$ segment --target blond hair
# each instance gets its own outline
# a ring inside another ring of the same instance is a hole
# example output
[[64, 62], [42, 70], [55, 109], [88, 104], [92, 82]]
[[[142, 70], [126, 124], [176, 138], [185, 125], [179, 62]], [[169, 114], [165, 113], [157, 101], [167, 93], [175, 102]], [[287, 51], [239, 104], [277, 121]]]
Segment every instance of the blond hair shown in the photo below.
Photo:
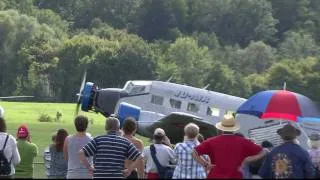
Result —
[[192, 123], [190, 123], [186, 125], [184, 129], [184, 132], [186, 136], [190, 139], [193, 139], [197, 137], [199, 133], [199, 128], [196, 124]]

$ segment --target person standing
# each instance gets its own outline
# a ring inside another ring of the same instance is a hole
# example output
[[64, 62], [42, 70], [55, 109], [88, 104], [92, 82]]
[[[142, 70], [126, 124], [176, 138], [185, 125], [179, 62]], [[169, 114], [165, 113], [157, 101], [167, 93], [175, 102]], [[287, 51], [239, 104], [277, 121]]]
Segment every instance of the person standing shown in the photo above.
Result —
[[12, 178], [12, 177], [15, 173], [15, 166], [19, 164], [21, 160], [20, 155], [18, 151], [17, 144], [15, 138], [11, 135], [10, 135], [5, 131], [7, 130], [5, 120], [4, 118], [0, 117], [0, 150], [3, 150], [0, 154], [0, 159], [3, 163], [4, 161], [8, 162], [2, 164], [5, 165], [0, 168], [0, 178]]
[[[207, 178], [243, 178], [241, 170], [242, 169], [241, 165], [245, 162], [250, 162], [261, 158], [264, 156], [264, 152], [260, 146], [254, 143], [247, 139], [234, 134], [238, 130], [240, 129], [240, 125], [236, 121], [232, 115], [225, 115], [221, 122], [218, 123], [214, 126], [220, 131], [218, 136], [209, 138], [199, 145], [194, 148], [192, 155], [196, 161], [206, 168], [211, 169], [209, 174]], [[210, 157], [211, 162], [214, 166], [210, 165], [199, 156], [205, 154]]]
[[[177, 165], [174, 171], [173, 178], [174, 179], [205, 179], [207, 176], [205, 168], [203, 166], [193, 159], [192, 154], [193, 148], [198, 145], [199, 145], [198, 137], [199, 133], [199, 128], [196, 124], [192, 123], [190, 123], [185, 126], [184, 130], [185, 136], [186, 137], [183, 143], [178, 143], [175, 147], [174, 152], [175, 156], [177, 159]], [[205, 158], [204, 161], [208, 161]]]
[[301, 179], [308, 178], [314, 178], [315, 173], [314, 169], [312, 165], [311, 159], [307, 151], [303, 149], [300, 145], [296, 144], [295, 141], [296, 137], [301, 134], [300, 130], [290, 124], [288, 124], [281, 128], [277, 132], [281, 137], [284, 142], [280, 145], [272, 149], [272, 151], [266, 155], [265, 159], [258, 173], [260, 177], [265, 178], [271, 179], [288, 178], [294, 179], [295, 178]]
[[[137, 124], [135, 119], [130, 117], [128, 118], [126, 118], [123, 125], [123, 137], [127, 138], [130, 142], [134, 144], [137, 149], [142, 153], [144, 148], [142, 140], [138, 139], [139, 138], [134, 137], [134, 135], [137, 129]], [[138, 163], [137, 171], [135, 168], [132, 172], [127, 178], [128, 179], [134, 179], [143, 178], [144, 176], [144, 165], [143, 161], [140, 161], [139, 165]], [[129, 167], [130, 164], [133, 163], [133, 162], [127, 159], [125, 161], [125, 168]]]
[[68, 135], [67, 131], [64, 129], [59, 129], [56, 136], [55, 144], [52, 144], [50, 147], [50, 152], [51, 160], [49, 172], [50, 176], [48, 177], [51, 179], [65, 179], [67, 174], [68, 164], [68, 162], [64, 159], [63, 152], [63, 148], [65, 139]]
[[[88, 169], [86, 168], [79, 158], [78, 153], [84, 146], [92, 140], [91, 135], [90, 137], [86, 131], [86, 130], [88, 126], [88, 118], [85, 116], [80, 115], [75, 118], [74, 123], [77, 133], [69, 136], [65, 139], [63, 151], [64, 151], [64, 157], [68, 162], [67, 180], [68, 179], [91, 179], [92, 177], [89, 173]], [[92, 158], [88, 158], [90, 159], [88, 160], [91, 166], [92, 164]]]
[[35, 158], [38, 154], [38, 148], [35, 143], [31, 143], [31, 138], [28, 127], [26, 125], [22, 125], [18, 128], [17, 135], [17, 145], [21, 159], [21, 162], [16, 167], [16, 174], [13, 176], [16, 178], [33, 178], [33, 173], [34, 167], [33, 163]]
[[146, 167], [145, 171], [146, 173], [146, 178], [149, 179], [159, 179], [161, 176], [157, 167], [157, 166], [154, 161], [151, 153], [151, 148], [154, 148], [155, 154], [155, 156], [162, 167], [169, 167], [171, 163], [172, 164], [176, 164], [176, 161], [173, 150], [171, 149], [171, 145], [170, 141], [166, 135], [164, 130], [160, 128], [156, 128], [154, 132], [153, 138], [155, 143], [145, 148], [143, 154], [144, 160]]
[[[119, 132], [120, 126], [120, 122], [117, 118], [109, 117], [106, 122], [105, 130], [109, 132], [105, 135], [97, 136], [81, 149], [79, 153], [80, 159], [91, 173], [93, 173], [93, 178], [122, 178], [127, 177], [131, 174], [132, 170], [136, 168], [139, 163], [139, 161], [143, 161], [141, 154], [137, 148], [127, 138], [121, 137]], [[129, 165], [125, 170], [124, 166], [125, 158], [134, 162]], [[93, 165], [90, 165], [87, 158], [94, 156]]]

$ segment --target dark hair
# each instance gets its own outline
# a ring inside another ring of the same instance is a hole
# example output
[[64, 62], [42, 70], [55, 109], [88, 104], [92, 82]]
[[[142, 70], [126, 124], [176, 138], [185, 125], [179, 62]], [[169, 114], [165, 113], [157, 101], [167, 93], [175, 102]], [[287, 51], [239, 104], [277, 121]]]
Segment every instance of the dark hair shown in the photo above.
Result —
[[68, 132], [64, 129], [59, 129], [56, 136], [55, 143], [56, 151], [61, 152], [63, 151], [63, 147], [65, 139], [68, 135]]
[[6, 124], [4, 118], [0, 117], [0, 132], [6, 132], [7, 129]]
[[200, 143], [201, 143], [205, 140], [204, 139], [203, 135], [199, 133], [198, 136], [198, 138], [197, 138]]
[[266, 140], [262, 142], [261, 145], [262, 147], [267, 148], [272, 148], [273, 146], [274, 145], [270, 142]]
[[137, 128], [137, 124], [134, 118], [130, 117], [129, 117], [125, 119], [123, 126], [123, 130], [125, 134], [132, 134]]
[[75, 124], [76, 129], [78, 132], [82, 132], [86, 131], [86, 130], [88, 126], [88, 119], [87, 117], [82, 115], [78, 115], [75, 119], [74, 122], [74, 126]]

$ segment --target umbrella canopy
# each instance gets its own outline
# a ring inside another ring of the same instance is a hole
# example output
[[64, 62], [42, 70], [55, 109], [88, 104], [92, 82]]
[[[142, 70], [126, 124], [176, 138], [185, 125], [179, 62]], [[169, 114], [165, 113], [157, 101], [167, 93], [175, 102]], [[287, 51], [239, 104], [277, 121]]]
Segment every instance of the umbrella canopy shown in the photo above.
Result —
[[238, 108], [237, 113], [242, 114], [247, 114], [256, 116], [262, 119], [275, 119], [290, 120], [296, 122], [302, 118], [315, 118], [320, 117], [320, 113], [317, 107], [314, 102], [305, 96], [300, 94], [289, 91], [283, 90], [269, 90], [267, 91], [263, 91], [256, 94], [251, 97]]

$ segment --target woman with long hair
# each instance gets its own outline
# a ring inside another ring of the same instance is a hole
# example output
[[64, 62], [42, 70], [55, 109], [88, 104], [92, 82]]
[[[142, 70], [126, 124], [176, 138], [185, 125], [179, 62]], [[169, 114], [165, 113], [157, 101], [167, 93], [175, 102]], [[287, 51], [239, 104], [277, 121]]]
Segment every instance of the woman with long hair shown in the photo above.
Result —
[[68, 164], [67, 160], [65, 160], [63, 154], [63, 150], [64, 142], [67, 136], [68, 136], [68, 132], [64, 129], [59, 129], [56, 136], [55, 143], [50, 146], [51, 163], [49, 171], [50, 173], [49, 179], [65, 179], [67, 174]]

